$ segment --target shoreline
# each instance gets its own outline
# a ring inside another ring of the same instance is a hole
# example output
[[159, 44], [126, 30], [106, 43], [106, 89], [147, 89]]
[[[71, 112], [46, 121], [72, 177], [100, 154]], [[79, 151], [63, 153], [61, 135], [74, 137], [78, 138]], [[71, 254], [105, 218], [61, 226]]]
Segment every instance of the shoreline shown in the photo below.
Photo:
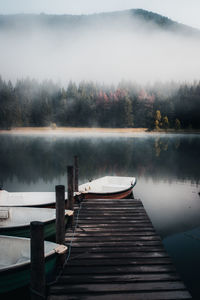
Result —
[[188, 130], [184, 129], [176, 130], [172, 129], [164, 130], [162, 129], [149, 131], [148, 128], [106, 128], [92, 127], [94, 128], [88, 127], [58, 127], [54, 128], [48, 127], [16, 127], [18, 128], [13, 128], [9, 130], [4, 129], [0, 129], [0, 134], [45, 134], [82, 134], [92, 133], [103, 134], [142, 134], [140, 133], [150, 134], [200, 134], [200, 129], [198, 130]]

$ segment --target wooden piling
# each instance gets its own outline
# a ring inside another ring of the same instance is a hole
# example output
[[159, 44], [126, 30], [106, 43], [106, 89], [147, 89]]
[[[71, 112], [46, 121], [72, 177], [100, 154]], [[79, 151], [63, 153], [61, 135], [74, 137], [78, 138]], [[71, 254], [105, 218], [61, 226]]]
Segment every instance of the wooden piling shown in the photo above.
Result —
[[30, 223], [31, 237], [31, 280], [30, 284], [31, 296], [31, 300], [38, 300], [45, 299], [45, 265], [44, 244], [44, 223], [35, 221]]
[[65, 239], [65, 186], [61, 185], [57, 185], [55, 189], [56, 191], [56, 243], [61, 244], [63, 244]]
[[78, 156], [74, 156], [74, 188], [75, 192], [78, 192], [78, 179], [79, 175], [78, 162]]
[[70, 210], [74, 210], [74, 170], [73, 166], [69, 166], [67, 167], [68, 181], [68, 207]]

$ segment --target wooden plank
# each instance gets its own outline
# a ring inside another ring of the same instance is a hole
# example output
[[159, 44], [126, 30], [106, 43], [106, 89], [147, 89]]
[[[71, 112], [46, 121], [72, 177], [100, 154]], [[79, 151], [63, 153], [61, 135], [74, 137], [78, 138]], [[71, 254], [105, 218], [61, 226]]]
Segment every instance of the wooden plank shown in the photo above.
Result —
[[[157, 241], [131, 241], [133, 242], [127, 241], [123, 241], [123, 244], [125, 246], [158, 246], [160, 245], [160, 241], [159, 240]], [[122, 245], [122, 242], [120, 241], [111, 241], [105, 242], [101, 241], [103, 242], [97, 242], [96, 241], [95, 246], [101, 246], [108, 247], [113, 246], [117, 247], [121, 245]], [[77, 246], [84, 247], [90, 247], [94, 245], [94, 243], [92, 242], [83, 242], [75, 241], [77, 242], [73, 242], [73, 248], [74, 246], [77, 247]], [[68, 245], [69, 245], [69, 243], [65, 243]]]
[[109, 211], [113, 211], [117, 210], [122, 211], [131, 209], [132, 210], [139, 209], [139, 210], [143, 209], [143, 205], [126, 205], [122, 204], [118, 205], [110, 204], [94, 204], [84, 205], [84, 203], [81, 207], [82, 212], [84, 209], [85, 211], [90, 210], [100, 210], [100, 211], [105, 209]]
[[65, 294], [74, 293], [79, 294], [89, 293], [108, 292], [106, 293], [117, 292], [136, 292], [142, 291], [140, 292], [147, 291], [160, 291], [165, 290], [163, 291], [182, 290], [186, 290], [184, 284], [180, 281], [174, 281], [170, 282], [166, 281], [167, 282], [155, 281], [157, 282], [153, 282], [139, 283], [141, 282], [133, 283], [110, 283], [106, 284], [106, 283], [101, 284], [101, 283], [97, 284], [93, 283], [89, 284], [83, 284], [69, 285], [59, 284], [59, 282], [56, 286], [52, 286], [51, 293], [67, 293]]
[[102, 201], [93, 201], [87, 202], [83, 201], [81, 205], [82, 207], [86, 207], [90, 206], [91, 207], [95, 206], [99, 207], [104, 206], [110, 207], [113, 206], [111, 207], [125, 206], [123, 207], [129, 206], [136, 207], [140, 206], [144, 207], [143, 206], [142, 202], [137, 202], [131, 201], [133, 202], [129, 201], [128, 202], [118, 201], [108, 201], [110, 202]]
[[105, 246], [98, 247], [94, 246], [86, 248], [79, 247], [75, 247], [73, 246], [71, 251], [72, 255], [73, 253], [77, 254], [78, 253], [82, 253], [85, 251], [97, 253], [99, 253], [103, 252], [104, 253], [109, 252], [113, 253], [112, 252], [118, 253], [116, 252], [125, 252], [123, 253], [132, 252], [165, 252], [164, 247], [162, 246], [151, 246], [135, 247], [131, 246], [123, 247], [122, 245], [118, 247], [103, 247]]
[[[122, 232], [124, 233], [116, 232], [111, 233], [109, 232], [84, 232], [80, 231], [82, 232], [76, 232], [75, 235], [76, 237], [81, 238], [85, 237], [96, 238], [96, 237], [104, 239], [106, 237], [118, 237], [135, 236], [159, 236], [153, 231], [144, 231]], [[70, 239], [74, 236], [73, 232], [65, 234], [65, 237]]]
[[126, 283], [135, 282], [149, 282], [162, 281], [160, 282], [167, 281], [175, 281], [180, 280], [180, 278], [177, 274], [173, 273], [163, 273], [158, 274], [115, 274], [93, 275], [89, 274], [89, 275], [82, 276], [79, 274], [65, 275], [61, 277], [58, 281], [58, 283], [76, 284], [79, 283], [83, 284], [84, 283], [101, 283], [128, 282]]
[[123, 260], [119, 258], [119, 259], [115, 258], [111, 259], [112, 258], [92, 259], [93, 258], [79, 259], [81, 258], [71, 259], [68, 263], [68, 265], [72, 265], [87, 266], [87, 268], [89, 264], [90, 266], [107, 265], [113, 266], [128, 265], [154, 265], [158, 264], [161, 265], [168, 264], [172, 264], [170, 259], [168, 258], [164, 258], [157, 257], [153, 258], [131, 258], [123, 259]]
[[[89, 209], [89, 208], [84, 211], [81, 209], [79, 212], [79, 213], [88, 214], [93, 214], [91, 215], [107, 213], [110, 214], [113, 212], [113, 216], [115, 214], [125, 214], [123, 213], [134, 214], [141, 213], [146, 214], [144, 213], [144, 209], [143, 207], [139, 208], [135, 208], [131, 207], [129, 209], [123, 210], [119, 208], [115, 208], [115, 210], [107, 209], [94, 209]], [[78, 213], [78, 210], [75, 210], [74, 214], [76, 215]]]
[[124, 205], [118, 206], [107, 206], [106, 204], [101, 206], [96, 205], [92, 206], [87, 206], [75, 209], [75, 213], [76, 211], [80, 211], [84, 213], [88, 212], [92, 213], [94, 211], [98, 211], [100, 213], [104, 211], [105, 213], [108, 212], [108, 213], [113, 211], [114, 212], [118, 213], [126, 211], [137, 212], [135, 211], [143, 212], [141, 211], [145, 212], [145, 211], [143, 206], [122, 206]]
[[[131, 212], [133, 213], [126, 212], [126, 214], [119, 212], [113, 212], [115, 213], [109, 212], [108, 213], [102, 212], [97, 212], [96, 214], [92, 212], [86, 212], [82, 213], [82, 211], [79, 215], [79, 218], [86, 218], [90, 217], [93, 218], [95, 217], [102, 218], [106, 217], [117, 218], [119, 219], [124, 217], [129, 218], [127, 217], [131, 218], [144, 217], [148, 218], [148, 215], [144, 213], [137, 211], [139, 212]], [[76, 217], [77, 215], [75, 212], [74, 216]]]
[[108, 220], [80, 220], [75, 217], [75, 222], [77, 219], [77, 223], [78, 227], [89, 226], [92, 224], [95, 224], [97, 227], [98, 225], [100, 226], [104, 224], [108, 225], [113, 224], [113, 226], [118, 226], [119, 229], [121, 229], [121, 226], [125, 226], [129, 228], [130, 227], [135, 227], [136, 224], [136, 226], [139, 224], [138, 228], [139, 227], [144, 224], [147, 224], [144, 226], [149, 227], [153, 228], [152, 227], [152, 224], [150, 220], [149, 219], [141, 220], [134, 220], [134, 218], [130, 218], [130, 222], [126, 220], [121, 220], [118, 218], [115, 220], [110, 222], [108, 218]]
[[99, 211], [100, 213], [105, 210], [103, 209], [106, 208], [108, 209], [104, 211], [106, 212], [104, 213], [109, 213], [113, 211], [114, 212], [118, 213], [123, 212], [123, 207], [127, 212], [129, 208], [130, 210], [135, 211], [137, 210], [141, 212], [146, 213], [143, 206], [141, 205], [134, 206], [132, 205], [109, 205], [111, 206], [104, 204], [102, 205], [93, 205], [81, 206], [81, 210], [80, 208], [75, 209], [75, 211], [81, 211], [83, 213], [89, 212], [92, 213], [92, 211]]
[[105, 225], [110, 224], [118, 224], [116, 225], [120, 226], [120, 224], [128, 224], [126, 223], [133, 224], [151, 224], [151, 223], [148, 219], [146, 220], [135, 220], [131, 219], [127, 220], [113, 220], [107, 219], [109, 220], [80, 220], [79, 219], [78, 224], [82, 225], [83, 224], [94, 224], [96, 225], [107, 224]]
[[[141, 226], [143, 227], [139, 226], [140, 227], [133, 225], [135, 226], [127, 226], [129, 225], [123, 226], [114, 226], [113, 224], [113, 226], [109, 228], [109, 230], [106, 228], [102, 227], [80, 226], [76, 227], [76, 233], [82, 232], [83, 233], [90, 233], [95, 232], [112, 234], [115, 233], [120, 233], [122, 234], [132, 232], [132, 233], [136, 232], [145, 231], [155, 232], [155, 230], [151, 227], [153, 226], [145, 226], [147, 227]], [[74, 232], [74, 229], [68, 228], [66, 232], [66, 234]]]
[[78, 224], [78, 227], [83, 229], [86, 228], [92, 228], [101, 229], [103, 228], [110, 231], [112, 228], [115, 229], [121, 230], [123, 228], [127, 228], [125, 229], [132, 228], [143, 228], [149, 227], [147, 228], [152, 228], [152, 224], [150, 222], [148, 223], [133, 223], [135, 224], [120, 223], [120, 226], [119, 223], [109, 224], [110, 223], [104, 224], [86, 224]]
[[147, 265], [143, 264], [139, 265], [114, 265], [108, 266], [110, 265], [103, 266], [99, 265], [99, 266], [88, 265], [87, 268], [82, 268], [82, 266], [76, 265], [70, 265], [68, 263], [63, 271], [63, 274], [68, 274], [66, 275], [73, 274], [87, 274], [85, 275], [92, 274], [142, 274], [149, 274], [147, 273], [154, 274], [159, 274], [164, 272], [167, 273], [175, 273], [175, 267], [171, 264], [155, 265], [157, 264], [151, 265]]
[[78, 220], [117, 220], [118, 222], [122, 220], [127, 220], [125, 221], [134, 220], [146, 220], [150, 221], [147, 215], [131, 214], [127, 215], [129, 214], [115, 215], [116, 214], [108, 215], [109, 216], [95, 214], [93, 215], [85, 215], [79, 214], [79, 216], [74, 215], [74, 219], [78, 218]]
[[[96, 211], [97, 214], [102, 215], [123, 215], [124, 213], [120, 208], [117, 210], [111, 210], [113, 209], [109, 210], [105, 211], [106, 210], [99, 210], [94, 208], [94, 210], [90, 210], [90, 211], [86, 209], [82, 210], [82, 208], [79, 213], [84, 215], [85, 214], [91, 215], [95, 215], [94, 211]], [[131, 206], [129, 211], [128, 209], [126, 212], [126, 214], [130, 215], [134, 214], [134, 215], [138, 214], [142, 215], [146, 215], [148, 214], [144, 211], [145, 210], [141, 208], [137, 209], [132, 209], [132, 207]], [[75, 211], [75, 215], [77, 212], [79, 211]]]
[[113, 203], [113, 204], [100, 203], [98, 204], [86, 204], [88, 205], [83, 204], [82, 203], [80, 207], [74, 207], [75, 211], [81, 210], [83, 212], [87, 212], [89, 208], [90, 212], [92, 210], [99, 210], [101, 211], [105, 209], [106, 207], [108, 212], [111, 211], [119, 210], [123, 211], [123, 209], [128, 210], [128, 209], [135, 210], [140, 210], [141, 212], [142, 208], [145, 213], [144, 206], [140, 204], [136, 205], [130, 204], [119, 204], [117, 205]]
[[78, 257], [79, 261], [81, 259], [111, 259], [113, 262], [113, 259], [120, 259], [123, 261], [121, 262], [125, 261], [121, 259], [125, 259], [126, 260], [132, 258], [134, 258], [132, 259], [139, 258], [137, 259], [155, 258], [169, 258], [168, 254], [165, 252], [125, 252], [127, 253], [120, 252], [122, 253], [116, 252], [105, 252], [97, 253], [87, 252], [83, 252], [81, 256], [80, 254]]
[[191, 299], [191, 297], [187, 291], [183, 290], [179, 291], [164, 291], [154, 292], [124, 293], [111, 293], [91, 294], [87, 294], [79, 295], [81, 294], [63, 295], [51, 295], [49, 299], [50, 300], [125, 300], [176, 300], [183, 299], [187, 300]]
[[[122, 242], [133, 241], [160, 241], [160, 237], [156, 235], [128, 235], [124, 236], [111, 236], [95, 237], [91, 236], [85, 237], [76, 237], [76, 235], [73, 239], [73, 242], [85, 242], [83, 243], [89, 242], [94, 243], [105, 242], [119, 242], [117, 241], [124, 243]], [[67, 241], [70, 242], [71, 240], [71, 238], [65, 238], [66, 243]]]
[[84, 199], [84, 202], [82, 203], [86, 204], [89, 203], [87, 204], [94, 203], [107, 203], [105, 204], [114, 203], [125, 203], [123, 204], [128, 203], [132, 203], [133, 205], [136, 204], [143, 204], [141, 200], [139, 199], [134, 199], [130, 198], [128, 199]]
[[[100, 215], [112, 215], [114, 214], [119, 215], [123, 215], [124, 212], [119, 208], [118, 210], [114, 210], [112, 209], [105, 211], [106, 210], [101, 210], [95, 209], [95, 206], [94, 209], [89, 211], [90, 210], [85, 209], [81, 209], [79, 212], [81, 214], [83, 214], [94, 215], [94, 211], [95, 211]], [[147, 215], [146, 211], [145, 210], [141, 208], [137, 209], [132, 209], [132, 207], [130, 207], [130, 210], [133, 210], [131, 211], [126, 211], [126, 214], [136, 214]], [[77, 213], [78, 211], [78, 210], [74, 212]]]

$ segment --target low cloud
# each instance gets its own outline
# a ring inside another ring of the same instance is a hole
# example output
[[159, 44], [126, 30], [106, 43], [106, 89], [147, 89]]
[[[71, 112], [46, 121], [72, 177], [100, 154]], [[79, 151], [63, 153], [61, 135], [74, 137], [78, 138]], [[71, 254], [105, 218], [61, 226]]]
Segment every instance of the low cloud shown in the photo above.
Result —
[[148, 82], [163, 81], [192, 81], [200, 78], [200, 62], [199, 58], [200, 44], [200, 38], [192, 37], [175, 32], [162, 29], [155, 25], [137, 19], [133, 22], [130, 16], [126, 16], [123, 18], [119, 18], [116, 22], [112, 22], [107, 19], [98, 20], [98, 22], [88, 21], [86, 17], [80, 26], [77, 26], [78, 21], [72, 20], [71, 26], [64, 27], [60, 26], [48, 27], [34, 22], [27, 30], [22, 26], [18, 26], [15, 30], [5, 29], [1, 28], [0, 33], [1, 53], [0, 51], [0, 72], [3, 78], [14, 81], [20, 78], [28, 77], [40, 80], [47, 79], [52, 79], [64, 83], [70, 80], [78, 82], [83, 80], [110, 83], [117, 83], [122, 79], [134, 81], [143, 84]]

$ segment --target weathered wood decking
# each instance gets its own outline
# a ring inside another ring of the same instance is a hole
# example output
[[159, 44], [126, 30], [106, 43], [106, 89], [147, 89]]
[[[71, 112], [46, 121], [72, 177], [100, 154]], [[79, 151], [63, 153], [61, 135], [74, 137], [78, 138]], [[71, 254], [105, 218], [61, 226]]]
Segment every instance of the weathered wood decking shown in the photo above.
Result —
[[76, 214], [74, 224], [78, 218], [78, 225], [75, 230], [75, 236], [72, 230], [66, 231], [66, 242], [69, 246], [73, 238], [70, 257], [65, 265], [63, 273], [55, 284], [49, 289], [49, 300], [80, 299], [93, 299], [97, 300], [118, 299], [150, 300], [163, 299], [191, 299], [190, 295], [181, 281], [173, 265], [151, 223], [140, 200], [132, 199], [127, 199], [123, 200], [84, 200], [80, 211], [76, 210]]

